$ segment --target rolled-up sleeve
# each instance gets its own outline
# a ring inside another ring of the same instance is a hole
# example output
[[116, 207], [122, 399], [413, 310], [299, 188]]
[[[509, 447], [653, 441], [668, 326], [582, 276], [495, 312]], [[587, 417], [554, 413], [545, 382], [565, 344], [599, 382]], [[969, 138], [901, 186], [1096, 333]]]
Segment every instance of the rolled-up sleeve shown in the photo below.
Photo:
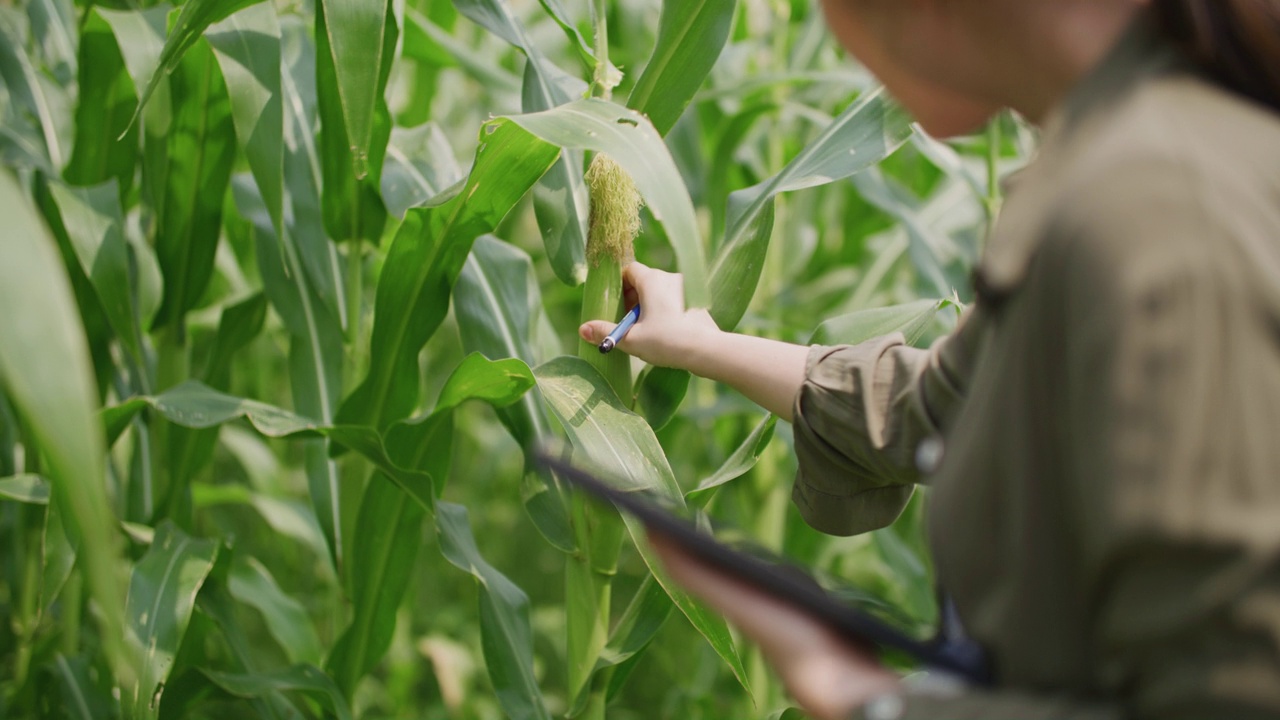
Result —
[[792, 497], [805, 521], [820, 531], [843, 536], [869, 531], [892, 523], [907, 503], [920, 476], [915, 457], [921, 441], [942, 435], [961, 403], [969, 374], [978, 317], [965, 317], [956, 331], [927, 350], [907, 346], [901, 334], [893, 334], [851, 346], [813, 346], [808, 356], [805, 381], [796, 396], [794, 411], [795, 448], [799, 467]]

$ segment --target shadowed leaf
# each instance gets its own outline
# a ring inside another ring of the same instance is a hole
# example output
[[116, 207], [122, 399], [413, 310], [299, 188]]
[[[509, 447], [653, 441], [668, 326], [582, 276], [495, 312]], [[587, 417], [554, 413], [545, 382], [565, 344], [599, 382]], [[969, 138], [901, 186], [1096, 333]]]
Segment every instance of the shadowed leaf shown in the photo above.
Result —
[[141, 673], [137, 685], [126, 689], [125, 706], [132, 717], [158, 717], [161, 695], [190, 620], [197, 594], [213, 566], [219, 548], [214, 541], [191, 538], [166, 521], [157, 528], [151, 547], [134, 568], [126, 608], [131, 640], [142, 657]]

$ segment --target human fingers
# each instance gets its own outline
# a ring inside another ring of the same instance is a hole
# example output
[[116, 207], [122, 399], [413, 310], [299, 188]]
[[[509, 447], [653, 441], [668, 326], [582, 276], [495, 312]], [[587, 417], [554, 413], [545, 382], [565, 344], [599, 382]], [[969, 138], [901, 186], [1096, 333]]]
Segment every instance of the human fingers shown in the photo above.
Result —
[[638, 262], [632, 262], [623, 268], [623, 280], [624, 294], [631, 294], [635, 302], [641, 304], [647, 314], [651, 316], [683, 312], [684, 306], [683, 275], [676, 273], [671, 273], [649, 267]]
[[601, 320], [596, 320], [583, 323], [579, 329], [579, 334], [582, 339], [590, 344], [597, 345], [603, 341], [617, 324]]

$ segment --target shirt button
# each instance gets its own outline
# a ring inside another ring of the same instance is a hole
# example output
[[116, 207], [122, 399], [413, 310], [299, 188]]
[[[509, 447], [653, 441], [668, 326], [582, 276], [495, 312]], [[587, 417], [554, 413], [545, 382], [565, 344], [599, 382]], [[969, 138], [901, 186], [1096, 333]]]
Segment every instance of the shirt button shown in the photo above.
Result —
[[940, 466], [945, 454], [945, 446], [942, 438], [936, 434], [923, 439], [917, 447], [915, 455], [915, 463], [918, 470], [923, 474], [928, 475], [936, 472]]

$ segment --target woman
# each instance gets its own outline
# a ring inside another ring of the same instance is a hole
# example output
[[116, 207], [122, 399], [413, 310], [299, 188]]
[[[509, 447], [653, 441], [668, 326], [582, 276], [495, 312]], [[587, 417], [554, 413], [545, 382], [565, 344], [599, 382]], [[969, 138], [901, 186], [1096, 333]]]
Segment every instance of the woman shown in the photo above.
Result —
[[[854, 347], [808, 348], [720, 332], [704, 310], [683, 308], [680, 277], [632, 264], [626, 275], [646, 313], [619, 347], [653, 364], [679, 367], [727, 383], [794, 424], [800, 468], [793, 495], [806, 520], [827, 533], [860, 533], [890, 523], [925, 475], [932, 486], [929, 532], [938, 574], [969, 634], [984, 645], [994, 662], [997, 688], [939, 693], [911, 687], [798, 612], [725, 578], [655, 537], [672, 573], [758, 641], [797, 700], [817, 718], [1122, 718], [1280, 718], [1280, 0], [826, 0], [834, 34], [937, 136], [976, 130], [999, 107], [1011, 107], [1044, 127], [1040, 157], [1019, 177], [975, 275], [977, 301], [954, 333], [924, 352], [892, 336]], [[588, 323], [580, 332], [591, 343], [604, 338], [606, 323]]]

